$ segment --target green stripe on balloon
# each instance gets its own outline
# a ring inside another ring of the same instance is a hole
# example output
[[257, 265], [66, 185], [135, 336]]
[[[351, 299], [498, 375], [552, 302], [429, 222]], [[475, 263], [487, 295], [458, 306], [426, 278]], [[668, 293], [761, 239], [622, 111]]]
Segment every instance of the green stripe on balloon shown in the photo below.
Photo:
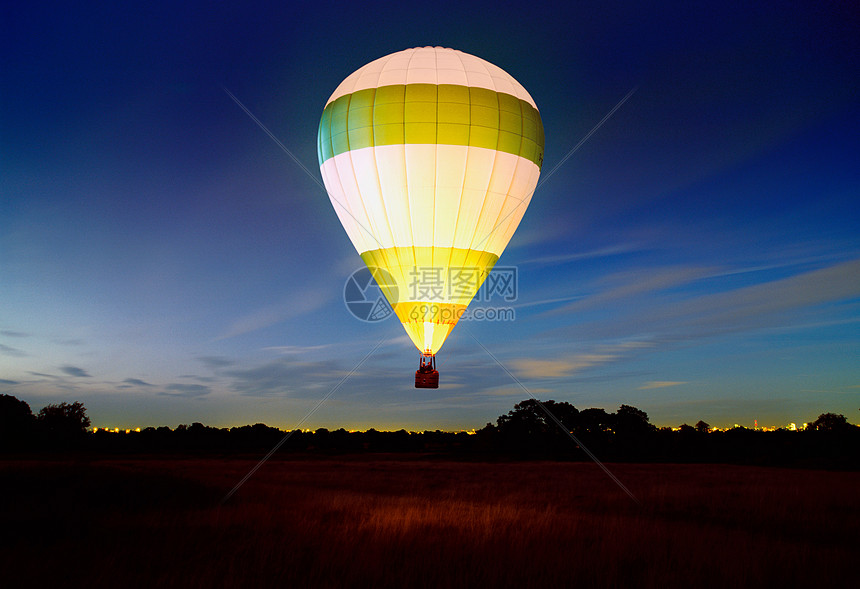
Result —
[[327, 105], [321, 118], [318, 136], [319, 164], [341, 153], [366, 147], [403, 144], [442, 144], [472, 146], [497, 150], [520, 156], [541, 166], [543, 158], [544, 132], [539, 113], [531, 104], [514, 96], [483, 88], [444, 84], [408, 84], [366, 89], [342, 96]]

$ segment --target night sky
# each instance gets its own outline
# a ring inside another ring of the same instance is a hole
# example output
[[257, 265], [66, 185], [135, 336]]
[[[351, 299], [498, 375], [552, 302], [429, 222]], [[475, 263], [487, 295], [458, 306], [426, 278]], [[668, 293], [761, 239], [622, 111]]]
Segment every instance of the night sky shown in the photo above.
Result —
[[[829, 410], [860, 422], [860, 119], [856, 17], [846, 3], [664, 3], [656, 9], [637, 2], [551, 3], [235, 3], [151, 2], [77, 6], [15, 2], [0, 11], [0, 392], [26, 400], [35, 411], [49, 403], [83, 401], [95, 426], [127, 427], [202, 422], [220, 427], [257, 422], [290, 429], [382, 340], [381, 345], [302, 427], [467, 430], [491, 421], [528, 396], [487, 352], [496, 357], [537, 397], [614, 411], [623, 402], [645, 410], [657, 426], [706, 421], [714, 426], [802, 424]], [[547, 135], [541, 186], [498, 266], [517, 268], [518, 298], [485, 303], [515, 309], [515, 321], [461, 321], [438, 356], [442, 386], [437, 391], [412, 388], [418, 354], [397, 320], [361, 323], [343, 305], [344, 283], [362, 265], [320, 184], [315, 135], [325, 102], [344, 77], [379, 56], [426, 44], [452, 47], [490, 61], [514, 76], [536, 100]], [[308, 169], [309, 175], [233, 101], [229, 91]], [[634, 88], [632, 96], [564, 162], [565, 156]]]

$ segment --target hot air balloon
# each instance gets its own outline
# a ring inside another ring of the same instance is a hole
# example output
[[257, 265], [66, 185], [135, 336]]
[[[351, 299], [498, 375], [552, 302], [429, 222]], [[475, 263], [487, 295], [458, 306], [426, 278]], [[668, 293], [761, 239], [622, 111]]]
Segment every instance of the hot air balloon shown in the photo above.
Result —
[[389, 278], [379, 285], [420, 354], [415, 380], [416, 388], [438, 388], [435, 356], [506, 247], [521, 220], [537, 183], [543, 158], [544, 131], [534, 99], [510, 74], [482, 59], [450, 48], [424, 47], [404, 50], [375, 60], [349, 75], [328, 99], [321, 118], [318, 134], [318, 156], [322, 178], [333, 206], [353, 245], [369, 269], [383, 269]]

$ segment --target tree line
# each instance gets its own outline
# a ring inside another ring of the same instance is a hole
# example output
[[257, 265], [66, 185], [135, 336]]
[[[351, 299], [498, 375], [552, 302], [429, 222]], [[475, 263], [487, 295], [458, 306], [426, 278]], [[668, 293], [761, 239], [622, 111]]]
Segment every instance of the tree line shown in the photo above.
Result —
[[651, 425], [647, 413], [631, 405], [622, 405], [613, 413], [597, 407], [579, 410], [567, 402], [524, 400], [507, 413], [473, 433], [434, 431], [358, 431], [318, 429], [314, 431], [284, 431], [261, 423], [229, 428], [210, 427], [198, 422], [173, 428], [161, 426], [120, 434], [103, 430], [89, 431], [90, 421], [81, 402], [48, 405], [34, 415], [27, 403], [9, 395], [0, 395], [0, 452], [75, 451], [112, 454], [213, 453], [233, 454], [267, 452], [280, 443], [279, 453], [333, 454], [365, 452], [418, 453], [493, 459], [528, 459], [589, 460], [589, 453], [607, 461], [725, 462], [845, 468], [860, 468], [860, 427], [849, 424], [843, 414], [823, 413], [803, 431], [776, 430], [767, 432], [738, 427], [724, 431], [712, 431], [705, 421], [675, 429]]
[[2, 394], [0, 398], [0, 449], [7, 450], [37, 449], [74, 442], [82, 437], [91, 423], [83, 404], [79, 402], [52, 404], [47, 405], [34, 415], [28, 403], [10, 395]]

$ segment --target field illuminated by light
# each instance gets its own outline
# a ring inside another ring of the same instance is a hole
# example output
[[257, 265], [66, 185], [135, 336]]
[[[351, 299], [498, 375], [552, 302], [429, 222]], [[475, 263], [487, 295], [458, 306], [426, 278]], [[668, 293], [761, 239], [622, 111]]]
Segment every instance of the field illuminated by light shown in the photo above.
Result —
[[219, 500], [255, 465], [255, 459], [146, 459], [75, 461], [7, 461], [0, 463], [0, 478], [7, 498], [2, 507], [5, 536], [2, 563], [9, 586], [83, 585], [160, 586], [450, 587], [483, 586], [656, 586], [691, 584], [699, 586], [800, 584], [831, 585], [848, 579], [858, 548], [860, 473], [716, 465], [608, 465], [641, 501], [639, 507], [593, 464], [542, 462], [497, 463], [436, 461], [412, 456], [378, 456], [353, 458], [277, 459], [268, 462], [223, 506]]

